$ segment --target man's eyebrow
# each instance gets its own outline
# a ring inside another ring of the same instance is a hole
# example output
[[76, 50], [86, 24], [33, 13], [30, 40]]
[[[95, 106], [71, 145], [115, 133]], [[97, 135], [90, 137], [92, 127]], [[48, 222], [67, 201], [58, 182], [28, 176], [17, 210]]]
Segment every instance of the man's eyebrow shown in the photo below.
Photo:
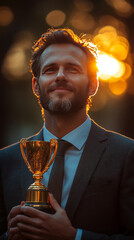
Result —
[[44, 64], [43, 68], [42, 66], [42, 71], [47, 68], [49, 67], [53, 67], [57, 65], [56, 63], [47, 63], [49, 64]]
[[43, 69], [50, 66], [56, 66], [58, 64], [54, 63], [47, 63], [49, 64], [44, 64]]
[[68, 62], [67, 65], [72, 66], [73, 66], [81, 68], [81, 65], [77, 63]]

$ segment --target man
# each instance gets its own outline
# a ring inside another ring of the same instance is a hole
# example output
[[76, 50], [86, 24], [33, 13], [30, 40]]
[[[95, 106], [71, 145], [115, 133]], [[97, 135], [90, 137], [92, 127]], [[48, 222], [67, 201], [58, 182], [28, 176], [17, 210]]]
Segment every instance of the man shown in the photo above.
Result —
[[[106, 131], [94, 123], [89, 117], [86, 110], [90, 99], [96, 92], [98, 87], [97, 70], [96, 64], [97, 50], [94, 45], [78, 38], [71, 30], [61, 29], [55, 30], [50, 30], [42, 36], [37, 42], [34, 47], [33, 55], [31, 65], [33, 76], [33, 90], [37, 97], [43, 110], [44, 124], [43, 128], [40, 133], [30, 138], [32, 140], [39, 140], [50, 141], [51, 138], [59, 138], [71, 143], [65, 154], [63, 187], [62, 191], [61, 206], [56, 200], [52, 194], [50, 194], [50, 201], [52, 206], [55, 210], [54, 214], [45, 213], [33, 208], [24, 206], [22, 201], [25, 200], [26, 191], [31, 182], [32, 177], [26, 167], [21, 155], [18, 143], [2, 150], [0, 154], [1, 185], [0, 206], [0, 226], [1, 234], [8, 231], [8, 239], [17, 240], [21, 240], [34, 239], [38, 240], [49, 239], [55, 239], [116, 240], [134, 240], [134, 141], [112, 132]], [[52, 167], [44, 175], [44, 183], [48, 187]]]

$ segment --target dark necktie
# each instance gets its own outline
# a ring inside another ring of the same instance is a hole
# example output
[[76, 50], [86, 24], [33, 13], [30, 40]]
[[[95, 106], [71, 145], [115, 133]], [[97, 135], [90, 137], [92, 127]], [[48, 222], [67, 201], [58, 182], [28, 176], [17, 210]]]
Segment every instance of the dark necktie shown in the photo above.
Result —
[[65, 152], [71, 145], [70, 143], [60, 139], [58, 141], [58, 148], [54, 163], [52, 168], [48, 184], [48, 190], [52, 193], [59, 204], [61, 203], [61, 199], [62, 189], [64, 173], [64, 158]]

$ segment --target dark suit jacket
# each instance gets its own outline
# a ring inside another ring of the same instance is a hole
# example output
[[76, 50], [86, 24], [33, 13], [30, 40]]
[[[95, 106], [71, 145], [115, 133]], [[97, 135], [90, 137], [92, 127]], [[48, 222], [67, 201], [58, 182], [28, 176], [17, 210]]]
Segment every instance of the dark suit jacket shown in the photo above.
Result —
[[[109, 239], [116, 240], [118, 239], [123, 240], [134, 240], [134, 141], [112, 132], [107, 131], [92, 122], [91, 130], [86, 143], [74, 180], [70, 193], [66, 207], [67, 213], [74, 227], [83, 229], [82, 239], [89, 240], [105, 240]], [[18, 143], [0, 151], [0, 175], [1, 179], [0, 186], [0, 234], [7, 230], [7, 223], [6, 219], [9, 212], [13, 206], [19, 205], [21, 201], [25, 199], [27, 189], [32, 182], [32, 175], [25, 164], [21, 155], [19, 143]], [[40, 133], [30, 138], [36, 140], [43, 139], [42, 129]]]

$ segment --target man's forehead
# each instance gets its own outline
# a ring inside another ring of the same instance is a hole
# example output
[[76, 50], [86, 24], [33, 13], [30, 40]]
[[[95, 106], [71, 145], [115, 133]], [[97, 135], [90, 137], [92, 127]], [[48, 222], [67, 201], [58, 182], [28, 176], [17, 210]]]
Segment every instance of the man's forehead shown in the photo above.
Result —
[[62, 43], [60, 44], [52, 44], [46, 48], [43, 52], [41, 56], [41, 62], [43, 62], [47, 60], [49, 59], [47, 58], [51, 58], [55, 59], [59, 57], [62, 58], [69, 57], [67, 58], [71, 57], [69, 58], [75, 58], [79, 60], [83, 59], [83, 60], [87, 61], [87, 56], [85, 52], [80, 48], [70, 43]]

